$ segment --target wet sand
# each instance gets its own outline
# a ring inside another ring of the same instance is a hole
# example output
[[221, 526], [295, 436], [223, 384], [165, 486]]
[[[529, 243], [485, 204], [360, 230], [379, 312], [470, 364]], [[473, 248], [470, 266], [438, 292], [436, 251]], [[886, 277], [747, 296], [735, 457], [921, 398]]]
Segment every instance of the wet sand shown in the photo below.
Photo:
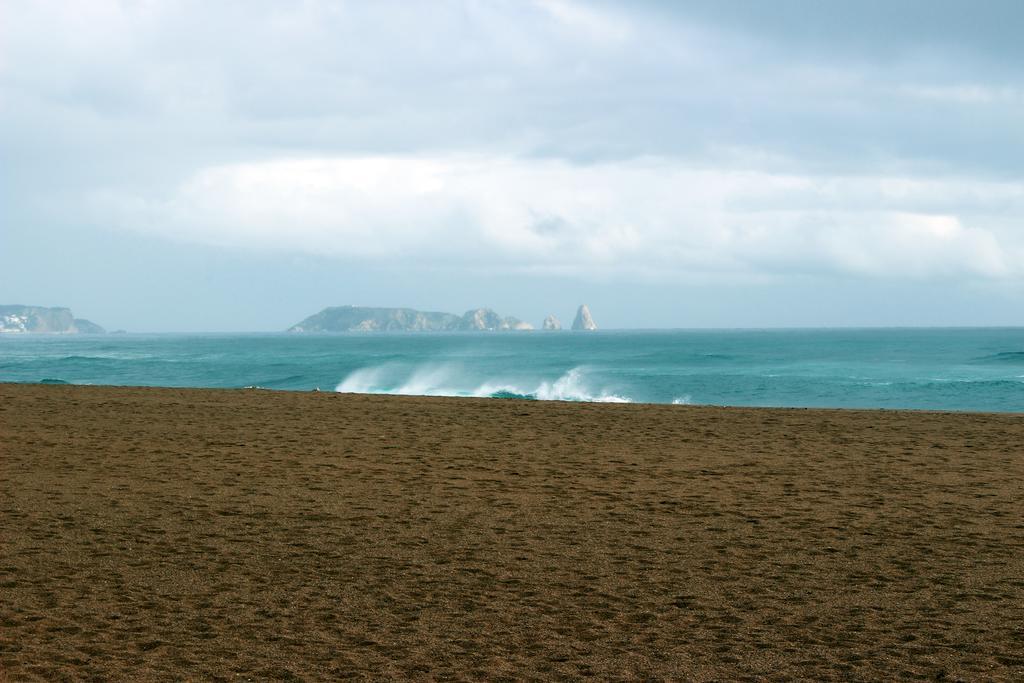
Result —
[[704, 408], [236, 391], [0, 385], [0, 679], [395, 679], [892, 680], [1024, 680], [1024, 415]]

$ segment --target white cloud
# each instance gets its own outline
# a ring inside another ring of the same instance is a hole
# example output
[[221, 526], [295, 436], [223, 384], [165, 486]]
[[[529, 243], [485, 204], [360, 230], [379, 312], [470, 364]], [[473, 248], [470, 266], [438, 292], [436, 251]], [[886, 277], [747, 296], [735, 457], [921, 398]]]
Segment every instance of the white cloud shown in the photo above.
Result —
[[663, 158], [581, 165], [555, 160], [473, 156], [368, 156], [287, 160], [218, 166], [201, 170], [163, 198], [110, 189], [95, 196], [94, 210], [125, 228], [151, 232], [182, 241], [255, 249], [332, 255], [343, 258], [419, 264], [426, 262], [492, 268], [568, 271], [630, 271], [671, 278], [724, 274], [757, 276], [799, 272], [832, 272], [865, 276], [1018, 278], [1024, 275], [1024, 241], [1016, 218], [1024, 207], [1024, 189], [1013, 183], [886, 177], [818, 177], [701, 169]]
[[598, 11], [591, 7], [567, 0], [536, 0], [536, 4], [572, 31], [577, 32], [599, 42], [610, 43], [622, 43], [628, 40], [631, 36], [628, 19], [622, 16], [615, 16], [607, 12]]
[[990, 105], [995, 103], [1010, 104], [1020, 104], [1023, 98], [1021, 91], [1013, 87], [973, 84], [946, 84], [938, 86], [930, 85], [915, 85], [905, 86], [897, 90], [897, 94], [905, 95], [939, 103], [950, 103], [966, 105]]

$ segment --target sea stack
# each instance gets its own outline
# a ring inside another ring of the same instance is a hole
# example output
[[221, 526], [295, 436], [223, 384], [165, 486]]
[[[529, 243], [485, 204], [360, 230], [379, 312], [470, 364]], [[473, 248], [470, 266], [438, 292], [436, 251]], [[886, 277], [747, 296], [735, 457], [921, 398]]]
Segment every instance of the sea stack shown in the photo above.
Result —
[[571, 329], [575, 331], [592, 331], [598, 329], [586, 304], [581, 304], [578, 310]]
[[561, 330], [562, 326], [558, 318], [554, 314], [550, 314], [543, 320], [542, 329], [548, 331], [554, 331]]

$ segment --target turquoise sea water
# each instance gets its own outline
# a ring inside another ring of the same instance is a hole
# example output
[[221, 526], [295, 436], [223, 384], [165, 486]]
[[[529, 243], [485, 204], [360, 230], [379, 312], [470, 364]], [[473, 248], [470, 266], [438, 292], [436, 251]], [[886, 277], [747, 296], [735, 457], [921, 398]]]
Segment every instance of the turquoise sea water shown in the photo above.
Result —
[[261, 334], [235, 335], [123, 335], [64, 337], [0, 336], [0, 381], [119, 385], [218, 387], [258, 386], [275, 389], [469, 396], [514, 397], [560, 400], [618, 401], [756, 406], [912, 408], [949, 410], [1024, 411], [1024, 328], [952, 329], [602, 331], [594, 333], [418, 333], [313, 335]]

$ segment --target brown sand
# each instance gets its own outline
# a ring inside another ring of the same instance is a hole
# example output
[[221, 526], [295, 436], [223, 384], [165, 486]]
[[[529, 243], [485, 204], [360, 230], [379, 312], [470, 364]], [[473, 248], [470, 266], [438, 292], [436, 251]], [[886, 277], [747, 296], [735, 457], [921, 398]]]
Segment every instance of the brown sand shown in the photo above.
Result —
[[862, 411], [767, 410], [388, 397], [300, 393], [0, 385], [0, 670], [10, 679], [332, 679], [349, 676], [390, 679], [841, 679], [1022, 680], [1024, 674], [1024, 416]]

